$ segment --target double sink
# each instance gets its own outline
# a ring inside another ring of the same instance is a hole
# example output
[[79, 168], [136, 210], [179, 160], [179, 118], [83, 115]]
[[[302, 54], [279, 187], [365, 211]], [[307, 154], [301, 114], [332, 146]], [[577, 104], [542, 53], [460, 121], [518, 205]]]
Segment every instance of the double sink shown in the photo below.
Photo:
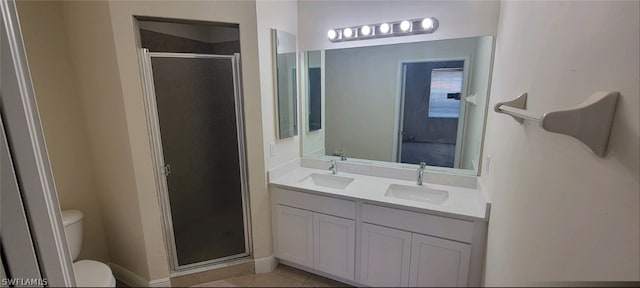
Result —
[[[449, 197], [449, 192], [442, 190], [434, 189], [422, 186], [415, 185], [409, 186], [410, 185], [390, 184], [387, 189], [384, 196], [387, 197], [426, 203], [437, 204], [443, 204]], [[342, 190], [346, 189], [355, 180], [352, 178], [328, 174], [313, 173], [299, 181], [302, 184], [306, 184], [321, 187]]]

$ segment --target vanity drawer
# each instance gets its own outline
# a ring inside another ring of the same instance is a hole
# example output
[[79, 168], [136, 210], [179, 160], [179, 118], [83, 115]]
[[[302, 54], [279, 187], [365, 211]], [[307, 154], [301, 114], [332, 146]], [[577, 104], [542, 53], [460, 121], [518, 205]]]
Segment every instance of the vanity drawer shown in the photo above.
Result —
[[280, 188], [273, 189], [272, 201], [278, 204], [294, 207], [330, 215], [351, 219], [355, 219], [356, 209], [356, 203], [353, 201], [344, 200], [307, 193], [294, 191]]
[[472, 222], [437, 216], [409, 211], [367, 204], [363, 204], [362, 216], [363, 222], [385, 226], [423, 234], [470, 243], [472, 242], [474, 223]]

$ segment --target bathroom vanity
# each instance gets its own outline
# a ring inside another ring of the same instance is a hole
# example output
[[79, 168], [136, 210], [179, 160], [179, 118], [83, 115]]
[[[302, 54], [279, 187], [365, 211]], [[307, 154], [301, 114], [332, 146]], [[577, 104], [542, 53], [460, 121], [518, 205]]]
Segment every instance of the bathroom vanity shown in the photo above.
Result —
[[[358, 44], [303, 52], [300, 79], [302, 158], [269, 171], [274, 254], [283, 263], [357, 286], [407, 287], [412, 286], [480, 286], [481, 282], [485, 250], [486, 235], [490, 206], [477, 182], [481, 164], [481, 144], [483, 139], [494, 38], [489, 36], [375, 45]], [[280, 109], [278, 113], [294, 114]]]
[[[401, 286], [480, 286], [485, 248], [487, 224], [490, 206], [481, 190], [473, 184], [465, 183], [464, 187], [427, 183], [420, 186], [413, 181], [342, 172], [333, 175], [328, 170], [299, 167], [290, 167], [284, 171], [270, 172], [270, 183], [274, 253], [282, 263], [355, 285], [396, 287]], [[396, 172], [386, 177], [410, 173], [416, 171], [381, 168]], [[376, 167], [371, 167], [368, 174], [375, 174]]]

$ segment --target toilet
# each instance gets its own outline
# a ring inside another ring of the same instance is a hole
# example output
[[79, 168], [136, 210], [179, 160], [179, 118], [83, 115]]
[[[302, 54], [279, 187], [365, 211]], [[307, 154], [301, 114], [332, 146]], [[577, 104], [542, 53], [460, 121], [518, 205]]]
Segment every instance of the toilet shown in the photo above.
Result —
[[[116, 287], [116, 282], [111, 270], [106, 264], [92, 260], [81, 260], [73, 263], [73, 266], [77, 287]], [[82, 247], [83, 227], [83, 215], [81, 211], [77, 210], [63, 210], [62, 215], [63, 223], [71, 258], [74, 262], [79, 255]]]

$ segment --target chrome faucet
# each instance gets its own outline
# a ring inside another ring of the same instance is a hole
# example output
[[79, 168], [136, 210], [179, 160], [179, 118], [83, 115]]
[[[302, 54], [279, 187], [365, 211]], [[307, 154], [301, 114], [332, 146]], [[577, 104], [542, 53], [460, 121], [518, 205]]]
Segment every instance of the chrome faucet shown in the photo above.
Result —
[[337, 174], [337, 165], [336, 160], [330, 160], [330, 166], [329, 170], [330, 170], [332, 174]]
[[426, 163], [424, 162], [420, 162], [420, 166], [417, 170], [417, 185], [423, 185], [424, 171], [426, 167]]

